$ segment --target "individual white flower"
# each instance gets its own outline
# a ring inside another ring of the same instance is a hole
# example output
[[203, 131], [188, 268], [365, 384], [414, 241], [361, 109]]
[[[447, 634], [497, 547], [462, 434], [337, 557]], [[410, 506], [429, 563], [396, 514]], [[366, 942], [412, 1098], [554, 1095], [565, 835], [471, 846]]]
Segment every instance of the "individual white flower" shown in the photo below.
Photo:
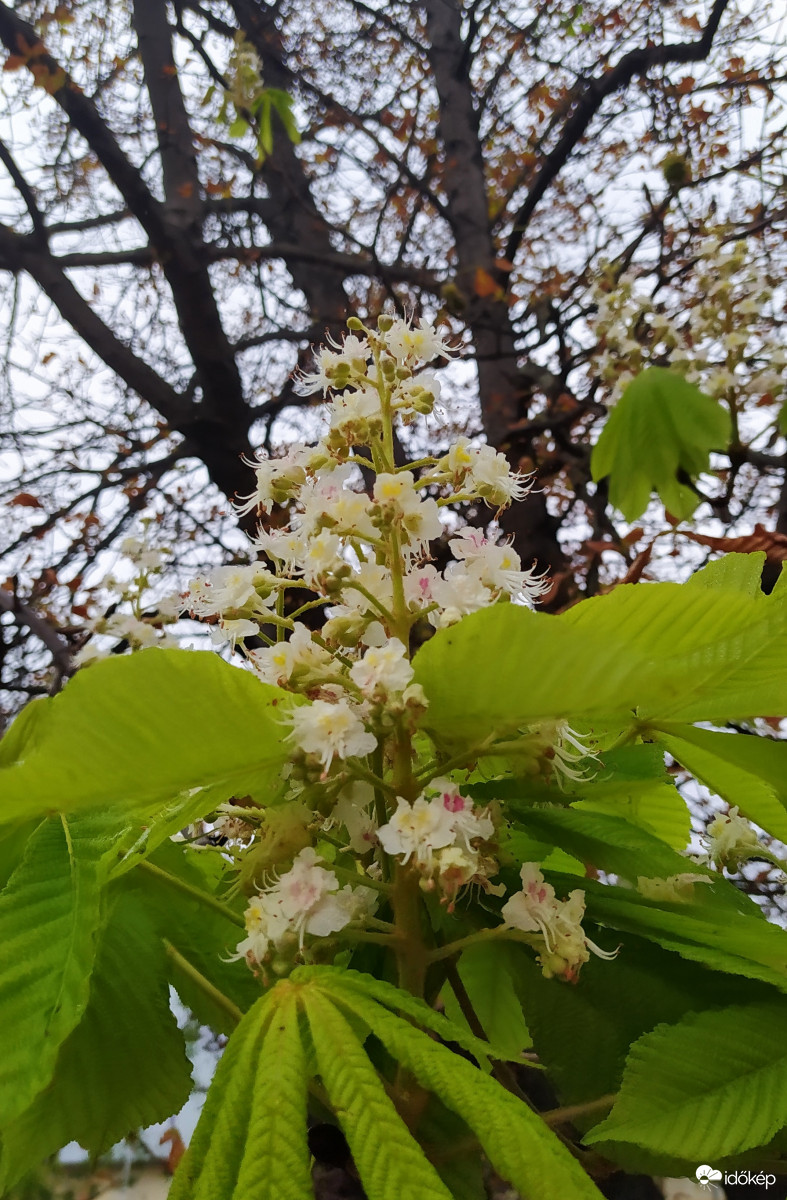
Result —
[[326, 771], [334, 758], [362, 757], [372, 752], [377, 746], [377, 740], [365, 727], [361, 717], [344, 698], [333, 703], [318, 699], [309, 705], [294, 709], [287, 717], [293, 727], [289, 736], [304, 753], [317, 756]]
[[532, 601], [549, 591], [551, 585], [545, 575], [538, 575], [534, 569], [522, 571], [520, 558], [508, 544], [499, 544], [487, 538], [478, 530], [467, 527], [448, 543], [455, 557], [476, 568], [479, 577], [484, 584], [499, 593], [503, 591], [515, 599]]
[[475, 448], [467, 437], [461, 435], [449, 448], [447, 455], [441, 461], [441, 465], [448, 473], [456, 486], [460, 487], [472, 465]]
[[244, 915], [247, 937], [237, 944], [235, 957], [242, 958], [261, 964], [268, 955], [270, 949], [283, 939], [289, 931], [289, 922], [280, 914], [269, 912], [265, 896], [256, 896], [251, 898]]
[[232, 504], [239, 516], [252, 512], [268, 512], [272, 505], [284, 503], [295, 496], [307, 480], [307, 467], [315, 450], [298, 442], [289, 446], [285, 455], [274, 458], [267, 457], [264, 451], [257, 451], [254, 459], [242, 458], [243, 462], [254, 469], [256, 478], [256, 488], [247, 496], [238, 497], [240, 502]]
[[342, 536], [360, 540], [375, 540], [378, 532], [372, 522], [370, 514], [371, 502], [366, 494], [344, 489], [333, 501], [323, 518], [326, 526], [334, 530]]
[[439, 510], [434, 499], [422, 499], [415, 487], [415, 480], [412, 471], [403, 471], [395, 473], [381, 473], [376, 477], [372, 496], [379, 506], [380, 516], [375, 522], [383, 529], [396, 525], [403, 536], [403, 541], [410, 557], [421, 555], [430, 541], [440, 536], [443, 528], [439, 516]]
[[748, 822], [740, 816], [738, 806], [733, 806], [727, 815], [720, 815], [711, 822], [707, 830], [708, 858], [719, 867], [727, 867], [732, 870], [736, 869], [742, 861], [766, 853]]
[[303, 534], [308, 535], [322, 528], [325, 518], [330, 516], [333, 506], [344, 493], [346, 485], [352, 475], [353, 469], [352, 464], [343, 464], [328, 472], [319, 472], [302, 487], [299, 499], [303, 510], [296, 517], [297, 527]]
[[589, 951], [605, 959], [613, 958], [617, 952], [604, 952], [587, 938], [581, 926], [584, 913], [584, 893], [580, 890], [573, 890], [566, 901], [557, 900], [553, 888], [546, 882], [536, 863], [524, 863], [520, 872], [523, 889], [510, 898], [502, 908], [501, 914], [506, 925], [530, 933], [538, 933], [544, 940], [544, 948], [538, 956], [545, 977], [558, 976], [571, 982], [576, 981], [581, 967], [589, 959]]
[[331, 430], [340, 435], [343, 441], [366, 444], [379, 434], [382, 428], [382, 415], [379, 392], [371, 387], [362, 387], [355, 390], [345, 392], [335, 398], [331, 404], [329, 413]]
[[333, 578], [349, 572], [349, 568], [342, 555], [344, 547], [339, 536], [328, 531], [324, 531], [308, 540], [302, 566], [305, 581], [317, 589], [325, 591]]
[[482, 859], [479, 853], [463, 846], [452, 845], [437, 851], [434, 857], [434, 871], [437, 884], [448, 901], [448, 911], [452, 911], [454, 902], [460, 890], [479, 878], [482, 871]]
[[427, 363], [438, 357], [449, 358], [454, 352], [449, 346], [443, 335], [422, 317], [415, 327], [407, 320], [399, 318], [393, 320], [387, 332], [383, 335], [387, 350], [399, 363], [409, 365], [419, 362]]
[[296, 622], [290, 638], [252, 652], [250, 658], [256, 673], [266, 682], [281, 686], [287, 685], [296, 675], [301, 679], [324, 674], [333, 667], [333, 659], [330, 653], [314, 641], [310, 630], [302, 624]]
[[471, 799], [462, 795], [458, 787], [447, 779], [439, 778], [433, 780], [429, 785], [427, 791], [436, 793], [433, 802], [440, 804], [450, 816], [456, 844], [470, 851], [473, 840], [487, 840], [494, 836], [494, 824], [485, 809], [477, 813]]
[[407, 649], [399, 639], [392, 638], [382, 647], [368, 649], [362, 658], [350, 668], [350, 676], [368, 699], [379, 701], [392, 694], [403, 692], [413, 679], [414, 671], [407, 656]]
[[273, 529], [269, 531], [260, 528], [256, 537], [250, 543], [259, 551], [281, 564], [281, 568], [286, 572], [292, 574], [300, 570], [308, 550], [306, 537], [299, 531]]
[[422, 609], [435, 601], [435, 589], [442, 580], [435, 567], [430, 564], [415, 567], [404, 576], [403, 583], [405, 598], [410, 609]]
[[220, 645], [228, 641], [233, 649], [237, 646], [237, 643], [247, 637], [257, 636], [259, 632], [259, 627], [257, 623], [245, 618], [222, 618], [217, 626], [211, 627], [211, 639], [214, 645]]
[[343, 389], [354, 376], [363, 376], [366, 371], [369, 350], [368, 341], [349, 334], [342, 343], [336, 343], [333, 339], [329, 339], [334, 349], [322, 347], [315, 356], [316, 371], [310, 374], [306, 373], [302, 374], [295, 384], [295, 389], [301, 396], [321, 392], [325, 396], [330, 388]]
[[[274, 589], [277, 583], [276, 578], [258, 564], [217, 567], [208, 576], [196, 578], [190, 582], [188, 596], [188, 609], [199, 616], [219, 616], [228, 611], [237, 611], [246, 608], [261, 612], [273, 605], [277, 594]], [[267, 594], [260, 596], [258, 589], [263, 587]]]
[[465, 489], [470, 488], [491, 506], [499, 508], [504, 507], [514, 501], [522, 501], [532, 488], [532, 479], [511, 470], [508, 461], [503, 454], [497, 452], [487, 444], [474, 448], [471, 466], [464, 484]]
[[349, 846], [354, 852], [363, 855], [377, 844], [376, 824], [369, 812], [374, 800], [374, 792], [370, 784], [363, 781], [358, 781], [342, 791], [327, 824], [339, 824], [346, 828], [349, 838]]
[[245, 914], [247, 937], [237, 946], [236, 957], [249, 957], [258, 963], [263, 962], [272, 947], [279, 948], [289, 940], [296, 938], [302, 950], [306, 934], [326, 938], [372, 910], [376, 901], [375, 893], [370, 889], [348, 885], [340, 889], [335, 873], [319, 865], [324, 861], [311, 847], [305, 847], [297, 855], [290, 870], [279, 877], [276, 883], [251, 899]]
[[386, 824], [377, 830], [378, 838], [386, 853], [393, 856], [402, 856], [400, 860], [405, 865], [412, 859], [418, 866], [431, 868], [433, 852], [454, 843], [454, 824], [452, 814], [439, 802], [431, 802], [421, 796], [411, 805], [405, 800], [399, 797], [397, 809]]
[[484, 608], [492, 602], [490, 591], [475, 572], [470, 571], [461, 563], [450, 563], [442, 577], [435, 580], [432, 586], [432, 598], [441, 607], [429, 614], [429, 621], [437, 628], [443, 628], [454, 624], [464, 616]]
[[637, 889], [642, 896], [648, 899], [678, 903], [685, 903], [692, 899], [694, 891], [694, 884], [699, 883], [709, 884], [713, 882], [712, 876], [685, 872], [665, 878], [657, 878], [637, 877]]
[[460, 437], [451, 446], [438, 465], [444, 476], [451, 480], [455, 488], [483, 499], [491, 506], [498, 508], [507, 507], [512, 501], [523, 500], [532, 487], [532, 478], [512, 471], [507, 459], [488, 444], [473, 445], [467, 437]]

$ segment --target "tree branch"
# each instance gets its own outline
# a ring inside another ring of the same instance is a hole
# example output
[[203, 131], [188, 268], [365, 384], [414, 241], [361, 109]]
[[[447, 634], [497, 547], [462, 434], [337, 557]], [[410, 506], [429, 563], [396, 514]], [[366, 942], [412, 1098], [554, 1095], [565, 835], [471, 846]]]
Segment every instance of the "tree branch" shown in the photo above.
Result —
[[41, 616], [28, 604], [19, 599], [15, 591], [0, 590], [0, 610], [12, 614], [17, 624], [27, 627], [35, 637], [39, 639], [50, 652], [60, 678], [71, 675], [75, 669], [71, 649], [67, 641], [57, 629]]
[[514, 262], [530, 219], [544, 195], [568, 161], [573, 151], [586, 132], [591, 122], [607, 98], [626, 87], [634, 77], [644, 75], [655, 66], [700, 61], [707, 57], [722, 18], [731, 0], [715, 0], [708, 22], [701, 36], [696, 41], [643, 47], [630, 51], [608, 73], [589, 79], [555, 147], [547, 156], [540, 167], [526, 198], [514, 217], [513, 227], [505, 248], [505, 257]]

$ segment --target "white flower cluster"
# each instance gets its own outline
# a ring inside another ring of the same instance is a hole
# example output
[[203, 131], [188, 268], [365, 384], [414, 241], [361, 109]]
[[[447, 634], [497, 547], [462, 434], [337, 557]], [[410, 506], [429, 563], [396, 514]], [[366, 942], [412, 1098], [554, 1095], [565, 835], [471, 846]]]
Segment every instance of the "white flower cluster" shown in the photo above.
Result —
[[372, 912], [377, 902], [377, 895], [371, 888], [346, 886], [340, 888], [336, 874], [320, 865], [324, 861], [310, 846], [298, 852], [290, 870], [280, 876], [276, 883], [251, 898], [245, 914], [247, 937], [238, 945], [235, 957], [245, 957], [251, 966], [263, 964], [273, 953], [297, 948], [303, 950], [305, 936], [326, 937], [341, 930]]
[[[366, 926], [353, 936], [384, 941], [395, 926], [371, 916], [373, 894], [363, 887], [339, 887], [338, 876], [349, 869], [391, 896], [397, 879], [439, 896], [452, 912], [460, 893], [472, 886], [501, 897], [505, 888], [490, 882], [498, 874], [496, 825], [488, 808], [477, 808], [450, 777], [417, 782], [415, 737], [427, 705], [409, 657], [413, 626], [448, 627], [470, 613], [496, 603], [530, 604], [549, 589], [545, 578], [524, 567], [512, 548], [474, 527], [448, 534], [439, 510], [450, 503], [485, 501], [493, 513], [526, 495], [530, 485], [494, 448], [461, 438], [443, 455], [400, 466], [394, 456], [394, 422], [406, 423], [430, 412], [441, 389], [428, 364], [451, 353], [441, 333], [427, 324], [383, 316], [375, 332], [352, 320], [350, 335], [318, 351], [314, 371], [300, 378], [300, 391], [326, 397], [327, 431], [317, 446], [292, 445], [282, 457], [255, 459], [256, 488], [241, 500], [238, 512], [264, 514], [281, 505], [288, 516], [260, 527], [252, 543], [262, 561], [222, 568], [192, 582], [185, 608], [210, 623], [216, 636], [239, 648], [258, 677], [302, 698], [285, 715], [293, 758], [275, 811], [298, 809], [285, 838], [265, 837], [266, 818], [243, 825], [241, 844], [224, 848], [237, 857], [245, 890], [271, 870], [292, 866], [251, 898], [246, 915], [247, 936], [237, 949], [253, 966], [290, 957], [304, 949], [304, 938], [328, 937], [356, 920]], [[585, 947], [573, 901], [552, 911], [543, 961], [549, 970], [569, 977]], [[535, 759], [575, 778], [574, 762], [587, 752], [572, 730], [559, 724], [531, 731]], [[454, 557], [441, 573], [428, 561], [430, 542], [446, 539]], [[337, 847], [336, 870], [322, 865], [320, 838]], [[246, 810], [232, 807], [232, 819], [245, 821]]]
[[[241, 514], [269, 512], [275, 504], [288, 506], [288, 527], [261, 528], [252, 544], [269, 562], [222, 568], [191, 582], [186, 604], [188, 611], [213, 623], [215, 637], [242, 646], [250, 636], [268, 645], [246, 649], [246, 657], [263, 680], [305, 694], [313, 703], [292, 713], [290, 740], [326, 774], [335, 761], [371, 754], [379, 742], [379, 712], [385, 705], [419, 715], [425, 703], [421, 689], [413, 684], [406, 641], [411, 627], [423, 616], [439, 628], [502, 598], [529, 603], [547, 591], [546, 579], [523, 567], [514, 551], [477, 531], [464, 530], [449, 542], [456, 558], [441, 574], [424, 562], [431, 542], [444, 534], [439, 504], [460, 500], [484, 500], [496, 510], [525, 495], [529, 485], [494, 448], [460, 439], [443, 458], [420, 460], [419, 471], [394, 466], [391, 441], [394, 417], [406, 421], [431, 410], [440, 390], [434, 375], [421, 369], [434, 359], [451, 353], [441, 333], [426, 323], [383, 316], [375, 333], [354, 322], [354, 332], [318, 352], [314, 372], [301, 378], [299, 388], [306, 394], [320, 392], [328, 398], [329, 433], [316, 446], [295, 445], [279, 458], [255, 460], [256, 488], [239, 504]], [[299, 619], [300, 609], [284, 618], [284, 594], [295, 597], [303, 588], [305, 609], [323, 603], [327, 611], [318, 637]], [[359, 464], [373, 472], [373, 484], [361, 491]]]
[[463, 796], [457, 787], [447, 779], [435, 779], [411, 805], [400, 797], [396, 810], [388, 822], [377, 830], [377, 836], [385, 852], [405, 864], [412, 862], [421, 875], [421, 885], [426, 891], [438, 886], [449, 901], [449, 912], [460, 889], [471, 883], [479, 884], [485, 891], [502, 894], [503, 889], [488, 884], [488, 877], [497, 873], [497, 862], [489, 855], [483, 853], [482, 845], [495, 836], [495, 826], [487, 810], [477, 811], [471, 800]]
[[106, 657], [116, 649], [118, 642], [126, 642], [133, 651], [153, 646], [178, 647], [179, 641], [167, 631], [167, 626], [177, 621], [181, 601], [176, 597], [156, 595], [154, 585], [165, 568], [169, 553], [166, 549], [153, 545], [148, 537], [127, 536], [122, 541], [118, 549], [130, 567], [130, 573], [117, 570], [101, 579], [95, 590], [103, 594], [104, 613], [94, 617], [87, 622], [90, 637], [75, 656], [76, 665], [82, 667]]
[[761, 267], [751, 259], [751, 246], [742, 242], [724, 243], [721, 234], [704, 239], [693, 271], [680, 278], [679, 285], [664, 287], [661, 279], [657, 293], [650, 295], [642, 278], [633, 270], [614, 280], [603, 269], [591, 292], [596, 311], [587, 319], [598, 346], [591, 359], [591, 370], [609, 387], [612, 400], [618, 397], [631, 379], [649, 364], [673, 367], [715, 398], [741, 400], [749, 397], [766, 406], [784, 398], [787, 355], [780, 330], [768, 315], [774, 289]]
[[521, 869], [522, 891], [513, 895], [502, 908], [502, 916], [507, 926], [524, 932], [539, 934], [544, 941], [538, 957], [545, 978], [558, 977], [574, 983], [583, 964], [588, 961], [591, 951], [601, 958], [612, 959], [618, 951], [605, 952], [587, 938], [581, 926], [585, 908], [584, 891], [573, 890], [566, 901], [557, 900], [553, 887], [545, 882], [542, 872], [535, 863], [525, 863]]

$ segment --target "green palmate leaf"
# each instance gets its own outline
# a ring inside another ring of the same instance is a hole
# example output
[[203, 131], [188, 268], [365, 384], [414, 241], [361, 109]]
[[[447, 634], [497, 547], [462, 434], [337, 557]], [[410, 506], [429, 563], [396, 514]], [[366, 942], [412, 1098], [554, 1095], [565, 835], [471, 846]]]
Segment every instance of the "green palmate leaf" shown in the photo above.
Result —
[[718, 721], [787, 712], [787, 604], [784, 596], [756, 597], [731, 589], [668, 584], [622, 585], [606, 596], [584, 601], [557, 618], [591, 639], [603, 637], [607, 657], [613, 650], [627, 657], [642, 674], [637, 702], [638, 715], [645, 720]]
[[[465, 989], [484, 1032], [492, 1045], [509, 1059], [517, 1060], [532, 1042], [512, 979], [512, 971], [517, 969], [518, 962], [517, 947], [502, 945], [481, 945], [467, 949], [462, 955], [457, 967], [461, 985]], [[467, 1025], [455, 993], [454, 984], [450, 982], [443, 992], [446, 1014], [455, 1024]]]
[[[299, 1033], [297, 1004], [294, 997], [287, 1003], [279, 1004], [269, 1023], [258, 1062], [244, 1155], [240, 1165], [234, 1196], [248, 1200], [304, 1200], [311, 1195], [310, 1155], [306, 1135], [307, 1105], [307, 1071], [304, 1050]], [[211, 1200], [217, 1193], [204, 1190], [195, 1194]]]
[[652, 730], [672, 756], [705, 785], [732, 805], [737, 805], [742, 814], [782, 841], [787, 841], [787, 743], [759, 736], [715, 732], [686, 725], [664, 724]]
[[[197, 1197], [220, 1197], [224, 1200], [242, 1200], [235, 1189], [245, 1152], [247, 1134], [250, 1124], [259, 1060], [274, 1009], [271, 991], [254, 1005], [234, 1032], [220, 1061], [200, 1118], [186, 1154], [175, 1176], [168, 1200], [190, 1200]], [[272, 1091], [270, 1079], [264, 1091]], [[293, 1137], [297, 1138], [299, 1130], [293, 1129]], [[269, 1164], [260, 1162], [261, 1171]]]
[[696, 867], [654, 835], [622, 818], [599, 812], [541, 806], [536, 808], [509, 802], [509, 810], [516, 813], [516, 823], [532, 836], [559, 846], [585, 863], [635, 882], [639, 876], [666, 877], [691, 870], [718, 880], [718, 875]]
[[[225, 891], [224, 872], [227, 865], [220, 855], [190, 852], [181, 844], [169, 843], [160, 847], [152, 857], [152, 864], [167, 873], [163, 876], [143, 868], [128, 880], [138, 889], [140, 900], [146, 907], [159, 935], [167, 940], [199, 973], [243, 1011], [248, 1010], [259, 996], [259, 985], [244, 961], [229, 961], [237, 944], [244, 935], [243, 930], [227, 916], [199, 900], [201, 894], [210, 899]], [[219, 1032], [232, 1033], [237, 1023], [223, 1006], [217, 1005], [183, 970], [177, 960], [169, 959], [169, 978], [184, 1003], [202, 1023]], [[195, 890], [193, 894], [177, 888], [180, 882]], [[229, 913], [234, 911], [226, 897], [221, 901]], [[236, 913], [242, 921], [243, 904]]]
[[294, 981], [314, 980], [317, 984], [330, 986], [332, 994], [344, 991], [355, 993], [366, 999], [373, 999], [397, 1013], [401, 1013], [415, 1021], [419, 1025], [436, 1033], [443, 1041], [456, 1042], [486, 1068], [488, 1055], [494, 1056], [494, 1048], [467, 1031], [466, 1027], [457, 1025], [441, 1014], [436, 1012], [423, 1001], [390, 984], [354, 970], [320, 966], [297, 968], [292, 977]]
[[89, 1002], [81, 1020], [61, 1048], [51, 1083], [18, 1118], [2, 1129], [2, 1182], [7, 1186], [41, 1159], [74, 1139], [92, 1154], [103, 1153], [124, 1135], [173, 1115], [187, 1099], [191, 1088], [191, 1073], [183, 1039], [170, 1008], [163, 949], [133, 895], [119, 895], [99, 943], [90, 988]]
[[[761, 913], [752, 905], [752, 915], [732, 911], [730, 907], [700, 902], [671, 903], [648, 901], [633, 890], [599, 884], [592, 880], [584, 880], [583, 885], [590, 918], [602, 924], [645, 937], [685, 957], [720, 970], [773, 984], [781, 991], [787, 991], [787, 932], [763, 919]], [[550, 881], [567, 891], [576, 885], [575, 877], [550, 875]], [[695, 895], [700, 895], [704, 884], [695, 886]]]
[[599, 1200], [600, 1192], [558, 1139], [535, 1113], [493, 1079], [407, 1023], [358, 994], [351, 997], [343, 990], [334, 997], [352, 1010], [363, 1020], [392, 1056], [409, 1070], [423, 1086], [429, 1089], [475, 1133], [495, 1170], [519, 1191], [524, 1200]]
[[766, 558], [765, 551], [751, 553], [730, 553], [708, 563], [687, 580], [687, 586], [735, 590], [764, 601], [766, 595], [761, 591], [762, 571]]
[[612, 593], [582, 602], [559, 616], [535, 613], [515, 605], [499, 605], [468, 616], [457, 625], [439, 632], [417, 652], [414, 671], [430, 702], [425, 722], [433, 736], [448, 743], [461, 741], [478, 748], [485, 740], [543, 722], [564, 719], [583, 723], [628, 726], [635, 710], [643, 720], [718, 721], [787, 712], [787, 604], [781, 595], [760, 599], [729, 589], [702, 588], [668, 583], [618, 586]]
[[97, 806], [122, 805], [137, 811], [170, 802], [181, 793], [205, 788], [205, 812], [221, 798], [249, 794], [268, 797], [287, 750], [282, 712], [290, 702], [283, 692], [208, 653], [153, 648], [131, 655], [104, 660], [77, 674], [61, 695], [39, 702], [36, 718], [24, 717], [22, 731], [13, 741], [14, 758], [0, 767], [0, 820], [7, 821], [57, 808], [66, 812]]
[[[661, 1022], [675, 1023], [691, 1011], [712, 1007], [722, 997], [737, 1004], [773, 998], [773, 991], [765, 984], [716, 972], [696, 963], [686, 962], [677, 955], [630, 934], [623, 935], [619, 955], [609, 962], [592, 956], [583, 968], [579, 986], [569, 987], [557, 979], [546, 980], [528, 948], [517, 946], [518, 968], [514, 976], [527, 1016], [536, 1049], [563, 1104], [585, 1103], [618, 1090], [630, 1044]], [[578, 1122], [581, 1129], [597, 1123], [604, 1114], [600, 1111]]]
[[609, 500], [630, 521], [637, 519], [646, 509], [653, 491], [658, 493], [666, 509], [679, 520], [689, 518], [700, 501], [694, 490], [679, 478], [680, 473], [695, 479], [709, 467], [710, 451], [725, 449], [731, 436], [730, 415], [720, 404], [676, 373], [661, 367], [649, 367], [632, 380], [611, 412], [591, 457], [592, 477], [597, 481], [609, 475]]
[[469, 793], [478, 799], [521, 802], [569, 803], [579, 811], [596, 811], [620, 817], [656, 836], [676, 850], [685, 850], [690, 834], [690, 815], [686, 804], [665, 768], [663, 747], [653, 744], [635, 744], [600, 752], [597, 764], [588, 759], [586, 778], [546, 782], [542, 777], [507, 778], [472, 785]]
[[570, 782], [566, 792], [581, 797], [573, 806], [579, 810], [600, 812], [619, 817], [652, 833], [678, 851], [684, 851], [690, 838], [691, 821], [687, 805], [665, 768], [663, 751], [660, 747], [651, 745], [631, 745], [600, 753], [600, 766], [588, 779], [577, 784]]
[[40, 818], [36, 818], [31, 822], [20, 822], [13, 825], [0, 826], [0, 891], [6, 886], [12, 874], [18, 867], [23, 857], [27, 843], [40, 824]]
[[42, 823], [30, 838], [23, 859], [0, 897], [0, 1022], [8, 1034], [0, 1062], [0, 1126], [25, 1109], [52, 1076], [59, 1047], [78, 1022], [86, 1006], [100, 915], [100, 849], [93, 838], [70, 827], [66, 819], [54, 818]]
[[633, 1143], [658, 1152], [709, 1161], [764, 1144], [787, 1122], [787, 1002], [777, 1000], [749, 1005], [738, 1005], [715, 1011], [689, 1014], [677, 1025], [661, 1025], [635, 1043], [630, 1052], [618, 1098], [608, 1118], [594, 1128], [586, 1140], [595, 1144], [607, 1140]]
[[[312, 988], [307, 993], [306, 1005], [318, 1070], [329, 1101], [344, 1131], [368, 1200], [452, 1200], [451, 1195], [398, 1114], [350, 1023], [334, 1006], [333, 999]], [[406, 1022], [389, 1014], [372, 1000], [361, 1001], [347, 990], [340, 998], [366, 1022], [370, 1011], [385, 1014], [393, 1023], [412, 1029]], [[413, 1030], [416, 1036], [435, 1046], [424, 1034]], [[449, 1050], [444, 1053], [461, 1063]], [[475, 1069], [479, 1078], [488, 1078]]]

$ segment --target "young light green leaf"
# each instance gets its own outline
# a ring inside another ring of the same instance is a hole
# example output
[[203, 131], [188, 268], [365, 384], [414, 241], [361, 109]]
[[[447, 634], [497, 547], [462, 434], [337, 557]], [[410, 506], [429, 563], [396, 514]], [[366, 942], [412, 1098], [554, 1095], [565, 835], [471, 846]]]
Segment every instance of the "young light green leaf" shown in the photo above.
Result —
[[737, 805], [742, 814], [782, 841], [787, 841], [787, 743], [759, 736], [716, 732], [687, 725], [664, 724], [654, 728], [655, 735], [674, 758], [712, 791], [732, 805]]
[[30, 838], [23, 859], [0, 897], [0, 1024], [9, 1033], [0, 1059], [0, 1126], [24, 1110], [49, 1081], [54, 1070], [59, 1047], [81, 1018], [87, 1002], [100, 916], [100, 849], [92, 838], [71, 829], [65, 817], [44, 821]]
[[741, 591], [665, 583], [621, 586], [608, 595], [585, 600], [557, 618], [589, 638], [603, 640], [607, 660], [613, 652], [630, 659], [642, 676], [636, 706], [642, 720], [722, 721], [787, 712], [787, 603], [784, 596], [756, 597]]
[[[731, 907], [698, 902], [674, 903], [649, 901], [631, 889], [603, 885], [589, 879], [583, 881], [588, 915], [602, 924], [645, 937], [685, 957], [723, 971], [770, 983], [782, 991], [787, 991], [787, 932], [763, 919], [756, 907], [752, 905], [752, 915], [732, 911]], [[576, 885], [575, 877], [552, 875], [549, 880], [557, 887], [568, 890]], [[705, 885], [694, 885], [697, 891]]]
[[14, 740], [15, 757], [0, 768], [0, 822], [51, 811], [54, 806], [65, 812], [97, 806], [124, 805], [135, 811], [170, 802], [180, 794], [205, 788], [205, 812], [220, 798], [249, 794], [266, 796], [287, 753], [282, 712], [290, 702], [286, 694], [209, 653], [151, 648], [128, 656], [112, 657], [77, 673], [61, 694], [40, 703], [35, 721], [26, 718], [22, 734]]
[[764, 601], [766, 597], [761, 588], [762, 571], [766, 558], [765, 552], [758, 551], [751, 553], [729, 553], [716, 560], [712, 560], [688, 579], [687, 586], [694, 587], [735, 590]]
[[525, 1200], [599, 1200], [600, 1194], [590, 1179], [558, 1139], [529, 1107], [467, 1061], [369, 999], [342, 991], [335, 998], [344, 1006], [348, 1006], [362, 1019], [395, 1059], [412, 1072], [418, 1081], [436, 1095], [452, 1111], [458, 1114], [477, 1136], [494, 1169], [518, 1190]]
[[595, 1127], [585, 1140], [593, 1144], [604, 1141], [631, 1142], [657, 1152], [710, 1162], [764, 1144], [787, 1123], [787, 1002], [775, 1001], [689, 1014], [677, 1025], [661, 1025], [638, 1040], [631, 1048], [618, 1098], [608, 1118]]
[[293, 99], [288, 93], [280, 89], [272, 88], [266, 89], [272, 105], [283, 124], [288, 137], [293, 144], [300, 144], [301, 136], [293, 112]]
[[680, 520], [690, 517], [699, 503], [699, 498], [687, 482], [680, 482], [680, 472], [694, 480], [709, 467], [711, 450], [724, 450], [731, 436], [730, 415], [724, 407], [678, 374], [665, 368], [651, 366], [632, 380], [612, 410], [591, 456], [592, 477], [597, 481], [609, 476], [609, 500], [630, 521], [636, 520], [646, 509], [653, 491], [658, 493], [667, 511]]
[[[299, 1029], [297, 1003], [294, 996], [288, 1002], [280, 1003], [272, 1014], [258, 1062], [246, 1143], [234, 1195], [240, 1200], [310, 1200], [312, 1193], [309, 1149], [307, 1142], [307, 1066]], [[217, 1193], [202, 1192], [206, 1200]]]
[[[164, 938], [210, 983], [244, 1012], [250, 1009], [259, 995], [259, 985], [243, 960], [230, 960], [236, 945], [243, 936], [243, 930], [220, 911], [199, 900], [203, 893], [206, 900], [215, 899], [217, 887], [227, 888], [223, 881], [223, 871], [227, 865], [222, 856], [189, 851], [182, 843], [169, 842], [159, 847], [152, 857], [152, 865], [163, 870], [166, 874], [160, 875], [143, 867], [128, 882], [136, 887], [141, 901], [146, 907], [160, 937]], [[169, 959], [169, 978], [184, 1003], [205, 1026], [228, 1035], [236, 1029], [236, 1021], [184, 972], [176, 960]], [[179, 890], [177, 884], [182, 883], [194, 891]], [[227, 913], [233, 912], [230, 903], [226, 902]]]
[[558, 807], [554, 805], [534, 807], [509, 801], [507, 807], [516, 817], [517, 824], [534, 837], [554, 843], [582, 861], [635, 882], [638, 875], [667, 876], [686, 870], [686, 860], [655, 836], [619, 817], [599, 812]]
[[51, 1083], [23, 1113], [3, 1129], [2, 1181], [8, 1186], [38, 1161], [75, 1139], [92, 1154], [103, 1153], [129, 1132], [174, 1115], [186, 1100], [191, 1089], [191, 1071], [183, 1039], [170, 1008], [163, 947], [133, 895], [119, 895], [98, 946], [88, 1004], [80, 1022], [62, 1045]]
[[[452, 1200], [451, 1195], [398, 1114], [350, 1023], [337, 1009], [329, 992], [309, 987], [303, 991], [319, 1073], [330, 1103], [344, 1131], [368, 1200]], [[365, 1022], [369, 1011], [386, 1012], [373, 1000], [353, 1002], [349, 989], [341, 995], [342, 1004], [355, 1009]], [[396, 1024], [412, 1029], [409, 1023], [385, 1013]], [[424, 1033], [417, 1033], [418, 1037], [438, 1048]], [[458, 1062], [464, 1061], [445, 1051]], [[476, 1069], [479, 1078], [487, 1079]]]
[[659, 745], [627, 745], [600, 753], [598, 770], [589, 772], [589, 778], [566, 786], [566, 793], [580, 797], [573, 805], [577, 810], [600, 812], [619, 817], [644, 829], [681, 853], [685, 850], [690, 837], [691, 819], [687, 805], [665, 768], [663, 751]]
[[326, 966], [298, 968], [292, 975], [293, 980], [299, 982], [312, 979], [329, 988], [332, 994], [338, 989], [346, 989], [367, 998], [372, 998], [397, 1013], [402, 1013], [424, 1028], [432, 1030], [444, 1041], [455, 1042], [477, 1059], [483, 1067], [488, 1067], [487, 1056], [495, 1056], [494, 1047], [476, 1037], [461, 1026], [457, 1026], [442, 1014], [436, 1012], [422, 1000], [386, 982], [357, 971]]
[[[460, 982], [466, 991], [479, 1022], [490, 1043], [511, 1060], [520, 1060], [522, 1052], [533, 1044], [512, 980], [511, 969], [516, 969], [515, 960], [517, 947], [499, 944], [473, 946], [463, 953], [457, 966]], [[453, 1023], [467, 1028], [467, 1023], [454, 991], [454, 984], [449, 980], [442, 992], [446, 1014]]]
[[420, 649], [414, 660], [416, 680], [423, 686], [430, 704], [424, 722], [435, 737], [448, 743], [464, 742], [475, 748], [495, 735], [508, 736], [523, 728], [558, 720], [628, 727], [635, 712], [643, 720], [718, 721], [787, 712], [787, 605], [783, 597], [755, 598], [737, 591], [663, 583], [620, 586], [609, 594], [584, 601], [556, 617], [511, 605], [499, 605], [471, 614], [455, 626], [440, 631]]
[[312, 1200], [308, 1168], [309, 1156], [306, 1141], [305, 1093], [307, 1074], [297, 1023], [297, 1003], [293, 989], [277, 988], [263, 996], [246, 1015], [229, 1040], [206, 1099], [200, 1120], [170, 1189], [169, 1200], [307, 1200]]

